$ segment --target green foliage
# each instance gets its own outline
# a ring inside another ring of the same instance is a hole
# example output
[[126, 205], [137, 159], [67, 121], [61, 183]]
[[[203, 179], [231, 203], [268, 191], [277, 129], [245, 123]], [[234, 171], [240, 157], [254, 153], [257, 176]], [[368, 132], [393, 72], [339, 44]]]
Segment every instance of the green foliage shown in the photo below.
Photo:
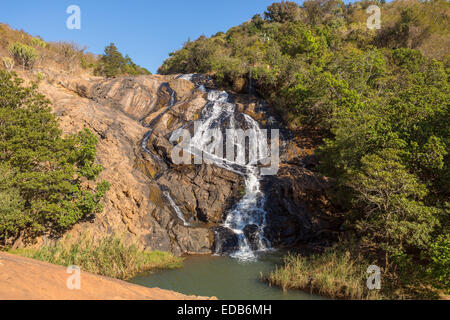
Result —
[[268, 282], [272, 285], [276, 285], [281, 287], [285, 290], [290, 289], [299, 289], [315, 293], [337, 299], [355, 299], [359, 300], [372, 299], [380, 299], [382, 296], [377, 290], [373, 291], [367, 290], [366, 281], [367, 276], [366, 271], [370, 263], [359, 256], [352, 257], [350, 252], [346, 252], [337, 248], [327, 249], [325, 253], [317, 255], [312, 255], [307, 257], [298, 255], [289, 255], [285, 257], [283, 266], [270, 273], [267, 277]]
[[2, 61], [4, 66], [7, 71], [11, 71], [14, 67], [14, 60], [9, 57], [2, 57]]
[[45, 48], [47, 47], [47, 43], [41, 39], [39, 38], [32, 38], [31, 41], [32, 46], [36, 47]]
[[264, 13], [266, 19], [271, 22], [278, 22], [282, 23], [290, 21], [295, 21], [298, 17], [299, 11], [299, 7], [296, 2], [287, 1], [283, 1], [280, 3], [274, 3], [267, 8], [267, 12]]
[[119, 237], [111, 237], [102, 239], [98, 243], [94, 243], [91, 237], [84, 235], [82, 239], [74, 243], [67, 238], [52, 246], [45, 246], [38, 249], [27, 249], [11, 251], [11, 253], [24, 256], [42, 261], [64, 266], [77, 265], [84, 271], [114, 278], [125, 279], [129, 279], [138, 274], [144, 272], [152, 271], [158, 269], [172, 269], [181, 267], [183, 259], [175, 257], [170, 253], [158, 251], [147, 252], [140, 249], [135, 245], [126, 245]]
[[55, 116], [50, 112], [49, 101], [36, 91], [36, 86], [24, 87], [20, 78], [0, 70], [0, 156], [2, 173], [0, 183], [0, 199], [5, 205], [0, 216], [0, 241], [4, 242], [22, 233], [29, 235], [45, 232], [59, 233], [71, 227], [80, 220], [88, 218], [104, 209], [101, 200], [109, 186], [107, 182], [91, 185], [91, 189], [86, 189], [84, 182], [95, 179], [102, 170], [101, 166], [95, 165], [96, 146], [97, 142], [96, 137], [86, 129], [77, 134], [63, 138]]
[[321, 23], [325, 24], [330, 22], [334, 19], [343, 15], [344, 2], [340, 0], [308, 0], [303, 2], [303, 4], [306, 14], [308, 22], [313, 25], [317, 25]]
[[19, 42], [16, 42], [9, 46], [9, 52], [16, 62], [21, 65], [25, 68], [31, 68], [38, 57], [38, 53], [37, 52], [34, 48], [27, 45]]
[[437, 281], [439, 286], [445, 288], [447, 292], [450, 292], [450, 234], [440, 235], [430, 246], [428, 253], [432, 262], [430, 267], [429, 272]]
[[195, 41], [186, 43], [182, 49], [172, 54], [159, 69], [158, 73], [213, 73], [220, 85], [245, 92], [248, 87], [245, 83], [250, 77], [257, 92], [274, 106], [291, 129], [301, 126], [317, 128], [324, 139], [317, 153], [321, 160], [320, 170], [335, 181], [333, 200], [338, 207], [347, 212], [347, 223], [364, 244], [374, 246], [388, 256], [404, 257], [412, 263], [432, 264], [432, 260], [427, 251], [440, 235], [447, 235], [444, 226], [449, 222], [449, 213], [445, 206], [449, 196], [450, 174], [449, 166], [450, 124], [449, 106], [450, 96], [448, 58], [449, 18], [450, 4], [446, 1], [394, 1], [383, 5], [383, 29], [376, 32], [368, 30], [366, 26], [368, 1], [346, 5], [337, 0], [312, 0], [303, 2], [302, 7], [289, 2], [275, 3], [269, 7], [264, 21], [257, 15], [249, 21], [211, 38], [201, 37]]
[[149, 71], [135, 64], [127, 54], [124, 58], [113, 42], [109, 46], [105, 47], [104, 55], [101, 58], [95, 70], [96, 74], [105, 76], [110, 78], [112, 77], [116, 77], [120, 75], [145, 75], [151, 74]]
[[361, 160], [361, 168], [359, 172], [350, 176], [348, 184], [356, 191], [355, 200], [356, 207], [361, 206], [361, 215], [357, 219], [357, 226], [361, 233], [375, 242], [382, 248], [391, 253], [397, 254], [407, 248], [417, 248], [426, 249], [432, 238], [432, 233], [439, 222], [437, 217], [438, 209], [424, 205], [421, 201], [426, 196], [427, 192], [425, 185], [421, 184], [415, 176], [409, 173], [401, 163], [397, 150], [385, 149], [378, 155], [366, 155]]

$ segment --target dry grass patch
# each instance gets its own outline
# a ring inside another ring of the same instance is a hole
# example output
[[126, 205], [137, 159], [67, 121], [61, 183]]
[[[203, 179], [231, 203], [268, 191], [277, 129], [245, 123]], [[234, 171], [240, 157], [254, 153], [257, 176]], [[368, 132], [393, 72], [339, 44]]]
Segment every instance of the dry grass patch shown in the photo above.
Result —
[[368, 299], [381, 299], [379, 291], [368, 291], [366, 284], [367, 275], [366, 272], [367, 268], [370, 264], [365, 262], [361, 257], [354, 258], [347, 252], [329, 250], [322, 254], [306, 257], [298, 255], [288, 255], [284, 260], [284, 265], [269, 274], [266, 278], [269, 284], [279, 286], [284, 290], [293, 289], [307, 290], [313, 293], [333, 298], [342, 299], [353, 299], [357, 300]]
[[37, 249], [23, 249], [10, 251], [10, 253], [16, 254], [38, 260], [64, 266], [75, 265], [80, 267], [84, 271], [113, 278], [124, 279], [129, 279], [140, 273], [151, 271], [157, 269], [170, 269], [182, 267], [182, 258], [175, 257], [170, 253], [158, 251], [149, 252], [141, 250], [136, 245], [126, 246], [121, 239], [117, 237], [112, 237], [101, 240], [98, 244], [94, 244], [92, 240], [84, 237], [76, 243], [70, 243], [59, 242], [55, 245], [51, 246], [47, 246]]

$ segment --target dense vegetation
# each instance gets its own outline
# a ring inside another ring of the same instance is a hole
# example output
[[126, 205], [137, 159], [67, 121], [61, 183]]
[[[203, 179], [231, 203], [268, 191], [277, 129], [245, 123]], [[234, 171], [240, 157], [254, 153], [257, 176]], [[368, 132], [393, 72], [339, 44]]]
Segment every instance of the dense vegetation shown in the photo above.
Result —
[[[248, 22], [208, 38], [204, 36], [195, 41], [185, 43], [182, 49], [172, 54], [159, 69], [159, 73], [212, 73], [221, 85], [246, 92], [251, 78], [257, 92], [273, 105], [293, 130], [300, 127], [319, 129], [323, 142], [316, 150], [321, 162], [320, 171], [335, 180], [333, 199], [336, 207], [346, 213], [345, 237], [357, 238], [359, 251], [373, 257], [404, 286], [417, 278], [449, 291], [450, 258], [449, 253], [449, 193], [450, 179], [448, 150], [450, 145], [449, 116], [450, 87], [448, 83], [449, 71], [449, 3], [444, 0], [422, 1], [396, 1], [386, 4], [375, 1], [367, 1], [346, 5], [336, 0], [310, 0], [303, 3], [302, 8], [292, 2], [274, 3], [263, 16], [257, 14]], [[370, 30], [366, 24], [368, 16], [366, 9], [372, 3], [381, 7], [382, 30]]]
[[60, 234], [81, 220], [88, 219], [94, 214], [103, 210], [101, 200], [109, 187], [107, 182], [93, 183], [103, 168], [95, 163], [97, 138], [87, 129], [76, 134], [63, 137], [56, 118], [51, 112], [49, 101], [37, 91], [36, 85], [29, 87], [22, 85], [22, 80], [13, 74], [0, 70], [0, 245], [7, 245], [9, 241], [21, 236], [25, 238], [44, 233]]
[[151, 74], [148, 70], [137, 65], [133, 62], [131, 58], [127, 55], [124, 57], [118, 50], [114, 43], [111, 43], [109, 46], [105, 47], [104, 53], [98, 62], [95, 67], [95, 72], [96, 74], [108, 77], [115, 77], [121, 75], [146, 75]]
[[282, 268], [278, 268], [269, 274], [266, 280], [272, 285], [277, 285], [283, 288], [283, 290], [294, 289], [304, 289], [317, 294], [333, 298], [358, 300], [369, 299], [380, 299], [382, 296], [377, 290], [371, 291], [366, 287], [366, 282], [361, 280], [366, 278], [366, 272], [367, 268], [370, 264], [359, 255], [352, 257], [348, 251], [344, 252], [337, 248], [326, 249], [324, 253], [306, 257], [298, 255], [289, 255], [284, 258], [284, 264]]
[[171, 269], [181, 267], [183, 258], [175, 257], [171, 253], [157, 251], [149, 252], [141, 250], [135, 245], [126, 245], [120, 238], [116, 237], [104, 238], [98, 243], [94, 243], [91, 237], [85, 235], [82, 239], [76, 242], [72, 241], [67, 237], [53, 246], [45, 246], [38, 249], [24, 249], [9, 251], [12, 253], [47, 262], [64, 266], [77, 265], [84, 271], [114, 278], [125, 279], [129, 279], [140, 273], [158, 269]]

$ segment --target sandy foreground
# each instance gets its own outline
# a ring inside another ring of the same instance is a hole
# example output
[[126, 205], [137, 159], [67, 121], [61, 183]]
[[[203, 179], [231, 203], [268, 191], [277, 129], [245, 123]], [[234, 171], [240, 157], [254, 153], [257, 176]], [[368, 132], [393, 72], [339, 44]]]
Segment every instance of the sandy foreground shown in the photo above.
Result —
[[79, 279], [80, 289], [69, 289], [67, 284], [69, 281], [69, 287], [76, 287], [77, 281], [74, 280], [74, 273], [71, 274], [67, 273], [67, 268], [23, 257], [0, 252], [0, 300], [204, 300], [215, 299], [206, 297], [188, 296], [174, 292], [157, 288], [147, 288], [119, 280], [96, 275], [81, 271]]

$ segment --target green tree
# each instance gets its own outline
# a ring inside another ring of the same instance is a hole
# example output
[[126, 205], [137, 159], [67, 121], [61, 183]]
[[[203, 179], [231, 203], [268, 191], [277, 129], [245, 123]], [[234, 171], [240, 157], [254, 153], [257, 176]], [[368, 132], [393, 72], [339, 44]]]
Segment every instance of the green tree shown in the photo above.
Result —
[[102, 73], [107, 77], [113, 77], [118, 76], [121, 72], [126, 63], [126, 61], [122, 54], [118, 50], [114, 43], [111, 43], [109, 46], [105, 47], [104, 54], [101, 58]]
[[282, 23], [290, 21], [294, 21], [298, 19], [299, 15], [299, 11], [300, 9], [297, 3], [289, 1], [283, 1], [279, 3], [274, 3], [267, 7], [267, 11], [264, 13], [265, 19], [271, 22], [277, 22]]
[[[101, 200], [109, 186], [108, 182], [93, 183], [103, 167], [95, 164], [97, 138], [90, 131], [86, 129], [77, 134], [63, 137], [56, 118], [51, 112], [49, 102], [45, 97], [38, 93], [35, 85], [28, 87], [22, 86], [22, 81], [14, 75], [0, 71], [0, 159], [1, 163], [0, 200], [3, 204], [0, 219], [0, 242], [4, 242], [22, 233], [28, 236], [45, 232], [58, 234], [71, 227], [79, 221], [103, 210]], [[91, 187], [86, 189], [88, 180]]]
[[437, 286], [445, 288], [450, 293], [450, 236], [447, 232], [447, 234], [438, 236], [434, 242], [430, 244], [430, 247], [428, 253], [432, 262], [430, 265], [429, 272], [437, 282]]
[[407, 249], [426, 249], [431, 242], [433, 230], [439, 225], [438, 214], [438, 209], [424, 205], [422, 201], [427, 193], [426, 185], [421, 184], [416, 177], [408, 172], [398, 156], [398, 151], [391, 149], [386, 149], [378, 154], [368, 155], [361, 160], [361, 169], [350, 176], [348, 184], [356, 191], [355, 204], [363, 209], [356, 224], [363, 235], [379, 245], [388, 252], [398, 254]]
[[127, 55], [124, 57], [119, 51], [115, 44], [111, 43], [110, 45], [106, 46], [103, 54], [95, 71], [97, 74], [105, 76], [109, 78], [116, 77], [120, 75], [146, 75], [151, 74], [148, 70], [137, 65], [133, 62], [131, 58]]

